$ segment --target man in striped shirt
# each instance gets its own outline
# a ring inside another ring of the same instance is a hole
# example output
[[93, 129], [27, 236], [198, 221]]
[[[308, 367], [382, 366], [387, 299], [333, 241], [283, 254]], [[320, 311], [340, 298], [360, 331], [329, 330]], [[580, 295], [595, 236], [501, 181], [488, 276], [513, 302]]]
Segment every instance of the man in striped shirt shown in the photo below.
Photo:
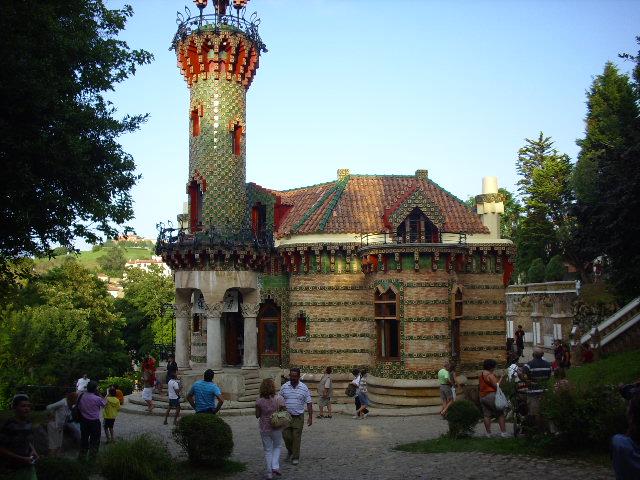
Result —
[[288, 453], [287, 458], [294, 465], [298, 465], [301, 439], [304, 422], [305, 405], [308, 413], [307, 425], [311, 427], [313, 419], [313, 406], [310, 392], [307, 386], [300, 382], [300, 368], [290, 368], [290, 380], [281, 387], [280, 394], [284, 399], [287, 410], [292, 418], [290, 425], [283, 430], [283, 436]]

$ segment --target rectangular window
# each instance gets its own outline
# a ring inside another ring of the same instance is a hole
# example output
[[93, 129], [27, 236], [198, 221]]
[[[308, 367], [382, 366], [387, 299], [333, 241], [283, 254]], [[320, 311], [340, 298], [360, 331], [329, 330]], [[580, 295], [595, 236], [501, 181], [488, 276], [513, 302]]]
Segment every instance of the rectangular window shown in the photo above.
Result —
[[197, 108], [192, 110], [191, 115], [191, 124], [192, 136], [195, 137], [200, 135], [200, 117], [198, 109]]
[[233, 154], [237, 156], [241, 155], [242, 149], [242, 128], [239, 124], [235, 124], [232, 133], [232, 146]]
[[386, 360], [399, 360], [400, 356], [400, 323], [397, 317], [397, 297], [393, 290], [389, 289], [381, 294], [376, 289], [374, 300], [374, 308], [377, 336], [377, 355], [379, 359]]
[[297, 318], [296, 329], [296, 336], [299, 338], [306, 338], [307, 334], [307, 325], [306, 318], [304, 314], [300, 314]]

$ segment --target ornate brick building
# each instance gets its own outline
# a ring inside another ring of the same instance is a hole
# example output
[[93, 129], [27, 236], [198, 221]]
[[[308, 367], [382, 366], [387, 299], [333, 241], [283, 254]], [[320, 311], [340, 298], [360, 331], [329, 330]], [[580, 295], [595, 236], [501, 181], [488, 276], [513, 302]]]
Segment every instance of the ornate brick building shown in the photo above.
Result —
[[244, 19], [245, 1], [214, 1], [215, 13], [205, 13], [206, 0], [199, 0], [200, 16], [182, 20], [173, 43], [179, 66], [192, 94], [187, 114], [190, 122], [188, 213], [183, 229], [162, 229], [156, 250], [175, 272], [176, 298], [176, 355], [179, 365], [199, 371], [206, 367], [220, 371], [225, 394], [243, 399], [242, 382], [233, 380], [239, 366], [246, 370], [298, 366], [308, 374], [320, 373], [328, 364], [343, 373], [366, 365], [371, 371], [371, 400], [383, 404], [424, 405], [433, 403], [438, 393], [433, 379], [446, 358], [454, 358], [461, 371], [475, 372], [484, 357], [504, 358], [505, 332], [504, 288], [511, 273], [512, 243], [499, 238], [499, 218], [503, 205], [494, 176], [483, 179], [483, 193], [477, 197], [477, 213], [470, 210], [463, 202], [429, 179], [426, 169], [411, 175], [356, 175], [342, 168], [334, 181], [280, 192], [245, 181], [246, 93], [258, 67], [260, 53], [267, 51], [258, 34], [257, 21]]

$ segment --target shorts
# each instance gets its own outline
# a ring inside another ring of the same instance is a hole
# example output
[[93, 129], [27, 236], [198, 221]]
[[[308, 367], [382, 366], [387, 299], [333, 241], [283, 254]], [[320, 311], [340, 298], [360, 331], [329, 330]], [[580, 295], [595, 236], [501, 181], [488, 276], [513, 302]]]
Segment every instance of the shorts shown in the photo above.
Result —
[[445, 401], [449, 401], [453, 400], [453, 396], [452, 387], [449, 385], [440, 384], [440, 397], [443, 402]]
[[104, 428], [113, 428], [115, 422], [115, 418], [111, 419], [105, 418], [103, 422], [104, 424]]
[[318, 397], [318, 405], [321, 407], [327, 407], [329, 406], [331, 402], [331, 398]]
[[151, 401], [153, 398], [153, 387], [145, 387], [142, 392], [142, 399], [146, 401]]
[[369, 401], [368, 396], [366, 392], [359, 392], [358, 394], [358, 398], [360, 402], [361, 405], [367, 406], [369, 405]]
[[503, 410], [497, 410], [495, 407], [495, 392], [492, 392], [487, 395], [480, 398], [480, 402], [482, 409], [483, 415], [485, 418], [489, 418], [493, 416], [497, 417], [504, 414]]
[[176, 399], [169, 399], [169, 407], [172, 408], [180, 408], [180, 399], [178, 398]]

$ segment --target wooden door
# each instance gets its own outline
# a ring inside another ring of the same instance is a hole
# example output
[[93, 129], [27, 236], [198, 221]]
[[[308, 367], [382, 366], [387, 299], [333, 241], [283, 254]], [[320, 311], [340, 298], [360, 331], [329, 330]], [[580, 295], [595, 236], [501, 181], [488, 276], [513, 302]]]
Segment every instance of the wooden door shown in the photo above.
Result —
[[243, 357], [244, 323], [240, 314], [236, 313], [224, 313], [225, 331], [225, 342], [226, 364], [234, 366], [241, 365]]
[[259, 362], [261, 367], [276, 366], [280, 366], [281, 354], [281, 321], [280, 308], [272, 302], [267, 302], [261, 308], [258, 318], [258, 348]]

